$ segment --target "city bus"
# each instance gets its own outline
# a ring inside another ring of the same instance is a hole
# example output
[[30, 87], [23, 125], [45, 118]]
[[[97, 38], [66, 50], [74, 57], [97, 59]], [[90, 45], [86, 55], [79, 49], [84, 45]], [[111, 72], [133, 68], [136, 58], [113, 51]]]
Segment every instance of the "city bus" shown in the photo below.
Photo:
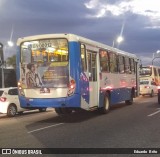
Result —
[[140, 68], [140, 80], [145, 79], [147, 79], [155, 82], [157, 84], [155, 85], [160, 85], [160, 67], [159, 66], [151, 65], [146, 65], [148, 66], [144, 66]]
[[19, 38], [17, 42], [17, 77], [20, 103], [22, 108], [31, 108], [50, 107], [55, 108], [56, 114], [68, 114], [79, 109], [83, 109], [88, 111], [97, 109], [101, 113], [107, 113], [112, 105], [116, 104], [123, 101], [127, 104], [132, 104], [134, 97], [138, 96], [139, 92], [139, 60], [135, 54], [122, 51], [98, 42], [73, 34], [45, 34]]
[[145, 95], [150, 95], [151, 97], [155, 96], [153, 95], [158, 93], [158, 89], [157, 89], [160, 84], [160, 67], [158, 66], [153, 65], [150, 65], [146, 66], [142, 66], [140, 69], [140, 95], [144, 96]]

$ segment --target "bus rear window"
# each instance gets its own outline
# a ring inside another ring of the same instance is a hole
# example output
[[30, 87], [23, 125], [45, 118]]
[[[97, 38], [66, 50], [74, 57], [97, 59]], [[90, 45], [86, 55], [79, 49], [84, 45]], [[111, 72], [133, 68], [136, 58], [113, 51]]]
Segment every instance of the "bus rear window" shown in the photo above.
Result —
[[29, 63], [38, 62], [59, 62], [68, 61], [68, 43], [66, 39], [42, 39], [44, 40], [29, 41], [22, 43], [21, 48], [21, 62]]
[[142, 67], [140, 70], [140, 75], [149, 75], [149, 77], [152, 73], [152, 72], [151, 68], [147, 67]]

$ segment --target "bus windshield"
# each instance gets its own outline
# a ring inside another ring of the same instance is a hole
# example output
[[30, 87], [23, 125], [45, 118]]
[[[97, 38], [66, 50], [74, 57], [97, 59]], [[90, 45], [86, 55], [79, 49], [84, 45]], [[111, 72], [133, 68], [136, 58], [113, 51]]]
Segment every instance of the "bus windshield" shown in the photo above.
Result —
[[142, 67], [140, 70], [140, 75], [146, 75], [149, 76], [147, 75], [151, 76], [152, 72], [152, 69], [149, 67]]
[[23, 85], [23, 88], [47, 87], [67, 87], [69, 79], [68, 56], [68, 43], [66, 39], [44, 39], [42, 40], [38, 40], [23, 42], [21, 45], [21, 81]]

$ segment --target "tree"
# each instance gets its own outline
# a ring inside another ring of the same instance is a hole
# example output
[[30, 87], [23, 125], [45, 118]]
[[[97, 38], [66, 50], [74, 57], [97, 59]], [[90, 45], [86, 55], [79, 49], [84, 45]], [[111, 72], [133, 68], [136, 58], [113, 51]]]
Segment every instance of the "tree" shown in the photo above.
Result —
[[16, 55], [14, 55], [12, 56], [7, 58], [7, 62], [6, 62], [8, 66], [12, 66], [15, 70], [16, 68]]

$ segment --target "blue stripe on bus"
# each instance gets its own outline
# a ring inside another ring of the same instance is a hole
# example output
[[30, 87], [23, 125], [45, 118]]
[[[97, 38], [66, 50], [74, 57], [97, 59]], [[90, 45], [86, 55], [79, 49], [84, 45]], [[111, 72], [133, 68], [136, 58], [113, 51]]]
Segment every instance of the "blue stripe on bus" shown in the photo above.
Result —
[[89, 96], [90, 98], [89, 89], [89, 81], [86, 75], [84, 74], [86, 73], [81, 73], [80, 77], [81, 91], [81, 95], [84, 100], [89, 104]]
[[81, 68], [81, 59], [80, 61], [81, 56], [80, 47], [80, 43], [74, 42], [69, 42], [69, 46], [70, 54], [69, 52], [70, 62], [70, 75], [76, 82], [76, 88], [75, 93], [81, 94], [84, 99], [88, 104], [89, 102], [89, 81], [84, 73], [81, 73], [82, 69]]
[[80, 44], [76, 42], [69, 42], [69, 55], [70, 61], [69, 59], [70, 65], [70, 75], [76, 82], [76, 88], [75, 93], [79, 93], [80, 89], [80, 81], [79, 83], [80, 77], [79, 78], [80, 74], [80, 59], [78, 58], [82, 57], [80, 55]]
[[[132, 89], [130, 88], [121, 88], [117, 89], [114, 89], [110, 91], [110, 105], [113, 105], [126, 100], [130, 100], [131, 96]], [[104, 98], [106, 91], [102, 92], [101, 90], [99, 97], [99, 107], [103, 107], [104, 99]]]
[[121, 89], [116, 89], [112, 90], [111, 95], [111, 104], [115, 104], [119, 102], [125, 101], [126, 100], [130, 100], [131, 94], [131, 89], [127, 88], [119, 88]]

